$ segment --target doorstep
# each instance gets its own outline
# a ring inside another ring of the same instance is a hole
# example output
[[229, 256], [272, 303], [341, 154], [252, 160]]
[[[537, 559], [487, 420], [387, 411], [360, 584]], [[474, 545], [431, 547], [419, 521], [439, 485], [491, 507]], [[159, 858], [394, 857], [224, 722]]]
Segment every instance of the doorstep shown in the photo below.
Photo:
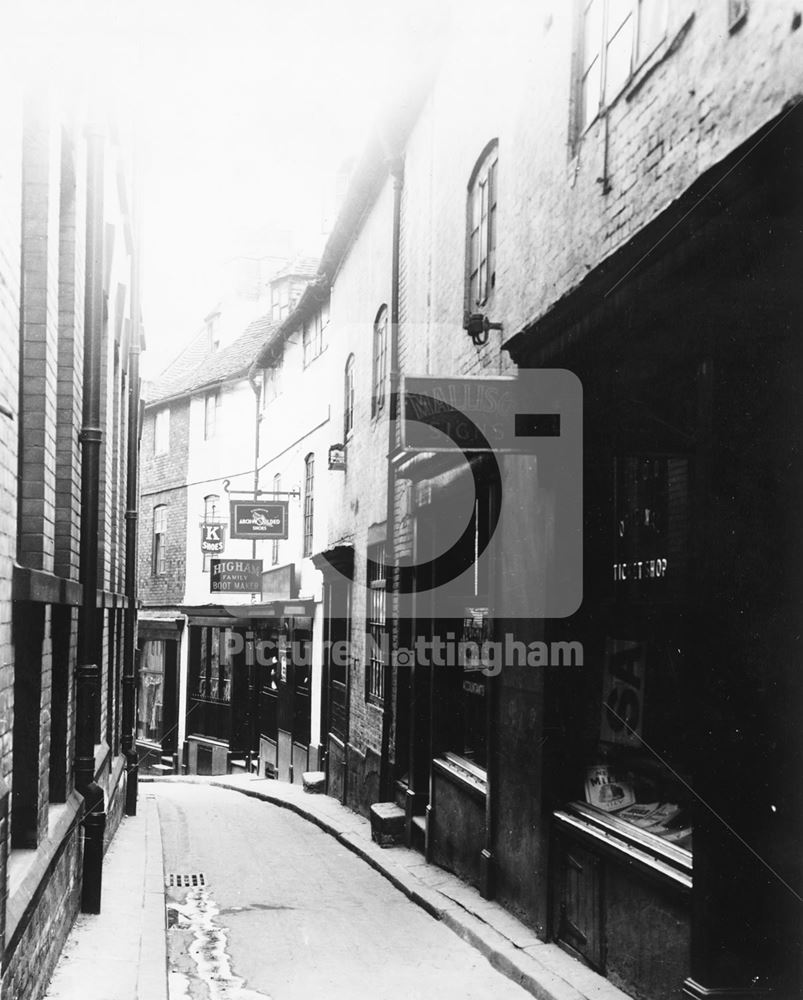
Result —
[[419, 852], [403, 846], [384, 848], [373, 842], [370, 822], [327, 795], [309, 795], [299, 786], [244, 774], [212, 777], [192, 776], [141, 776], [140, 781], [207, 783], [218, 787], [227, 788], [296, 812], [336, 838], [394, 884], [402, 892], [485, 956], [496, 969], [540, 1000], [633, 1000], [612, 983], [566, 953], [556, 945], [540, 941], [534, 932], [499, 904], [482, 898], [478, 891], [447, 871], [424, 862]]

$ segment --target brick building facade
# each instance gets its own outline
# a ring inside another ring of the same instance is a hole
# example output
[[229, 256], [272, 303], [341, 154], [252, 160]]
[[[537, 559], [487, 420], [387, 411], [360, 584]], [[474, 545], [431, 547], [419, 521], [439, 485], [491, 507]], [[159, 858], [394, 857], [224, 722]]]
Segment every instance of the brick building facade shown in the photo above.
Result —
[[[800, 867], [799, 733], [787, 707], [800, 699], [793, 605], [800, 595], [800, 530], [792, 519], [800, 486], [799, 337], [794, 333], [799, 304], [790, 268], [800, 249], [800, 13], [785, 4], [593, 2], [558, 6], [509, 4], [494, 12], [462, 12], [424, 99], [411, 102], [360, 161], [318, 277], [331, 292], [332, 406], [336, 413], [354, 392], [354, 426], [344, 419], [345, 470], [333, 484], [328, 539], [315, 561], [324, 572], [325, 636], [349, 640], [352, 655], [345, 669], [325, 665], [322, 706], [329, 792], [366, 812], [374, 796], [397, 803], [408, 840], [637, 998], [793, 996], [797, 993]], [[393, 400], [404, 379], [462, 379], [467, 387], [508, 379], [524, 387], [530, 370], [565, 369], [578, 376], [584, 392], [583, 521], [582, 603], [553, 618], [543, 611], [567, 574], [562, 466], [544, 456], [428, 455], [379, 434], [368, 408], [377, 367], [376, 325], [387, 305], [387, 390]], [[483, 571], [452, 589], [449, 609], [429, 595], [442, 568], [431, 568], [462, 515], [472, 524], [473, 543], [490, 551]], [[479, 636], [508, 650], [500, 671], [454, 670], [410, 652], [416, 638]], [[535, 669], [512, 656], [506, 640], [579, 650], [574, 659]], [[379, 667], [368, 651], [377, 589], [389, 648]], [[593, 783], [602, 781], [621, 808], [603, 809]], [[473, 511], [458, 513], [468, 489], [477, 493]], [[381, 545], [380, 578], [368, 552]]]
[[3, 358], [0, 457], [2, 476], [0, 683], [1, 758], [0, 909], [3, 996], [34, 998], [42, 995], [78, 908], [97, 913], [101, 902], [102, 855], [125, 809], [135, 809], [136, 783], [127, 779], [132, 761], [124, 723], [133, 717], [134, 598], [132, 589], [133, 534], [127, 530], [126, 511], [136, 507], [128, 478], [136, 471], [138, 392], [137, 359], [141, 346], [135, 254], [131, 150], [101, 117], [89, 123], [49, 92], [22, 93], [17, 83], [4, 80], [1, 113], [4, 139], [0, 175], [0, 350]]
[[[139, 561], [138, 570], [143, 608], [140, 621], [141, 652], [137, 738], [141, 769], [154, 772], [220, 773], [252, 764], [288, 779], [318, 765], [318, 727], [310, 724], [311, 684], [303, 684], [288, 714], [299, 719], [295, 741], [286, 724], [280, 742], [274, 709], [264, 720], [263, 674], [254, 662], [255, 628], [274, 629], [273, 615], [252, 608], [280, 564], [294, 582], [282, 592], [287, 599], [306, 598], [307, 618], [316, 599], [317, 573], [301, 554], [304, 527], [299, 498], [304, 476], [304, 454], [293, 464], [284, 448], [281, 463], [274, 469], [270, 451], [259, 451], [265, 427], [270, 427], [274, 446], [284, 433], [304, 439], [297, 426], [284, 418], [270, 386], [250, 370], [261, 347], [277, 332], [295, 308], [318, 262], [297, 256], [288, 262], [267, 258], [275, 267], [269, 278], [246, 282], [249, 296], [238, 295], [208, 315], [202, 331], [146, 391], [143, 425]], [[253, 499], [256, 475], [261, 499], [270, 498], [276, 474], [284, 478], [283, 490], [297, 495], [289, 507], [290, 540], [256, 541], [231, 537], [229, 518], [231, 501]], [[267, 579], [252, 592], [220, 589], [212, 577], [212, 560], [253, 560], [261, 560]], [[209, 526], [220, 541], [202, 550], [202, 532]], [[233, 263], [235, 274], [250, 275], [253, 259]], [[251, 319], [244, 328], [236, 326], [250, 313]]]

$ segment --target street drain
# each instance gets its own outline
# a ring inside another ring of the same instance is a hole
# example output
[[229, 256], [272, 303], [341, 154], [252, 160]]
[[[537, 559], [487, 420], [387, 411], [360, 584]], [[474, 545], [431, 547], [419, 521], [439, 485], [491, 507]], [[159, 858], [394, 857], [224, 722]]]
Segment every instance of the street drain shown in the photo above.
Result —
[[167, 887], [186, 887], [190, 888], [205, 885], [205, 878], [202, 873], [182, 874], [171, 874], [166, 877], [166, 883]]

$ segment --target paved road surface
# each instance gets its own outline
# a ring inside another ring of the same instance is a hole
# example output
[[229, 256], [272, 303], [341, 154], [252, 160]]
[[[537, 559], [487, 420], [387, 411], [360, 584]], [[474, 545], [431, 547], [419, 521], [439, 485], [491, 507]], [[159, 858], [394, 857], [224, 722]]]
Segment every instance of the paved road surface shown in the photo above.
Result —
[[408, 899], [368, 865], [314, 825], [287, 810], [219, 788], [165, 783], [152, 785], [159, 806], [167, 876], [198, 883], [166, 888], [171, 1000], [423, 1000], [522, 1000], [530, 995], [496, 972], [480, 954]]

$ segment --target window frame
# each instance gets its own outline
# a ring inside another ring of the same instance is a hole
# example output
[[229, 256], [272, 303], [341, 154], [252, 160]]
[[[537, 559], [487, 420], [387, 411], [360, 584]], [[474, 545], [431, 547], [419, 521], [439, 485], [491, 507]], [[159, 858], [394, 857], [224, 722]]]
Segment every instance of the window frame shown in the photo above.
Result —
[[483, 149], [471, 173], [467, 187], [464, 310], [466, 317], [488, 308], [496, 289], [497, 227], [498, 209], [498, 172], [499, 150], [498, 139], [493, 138]]
[[343, 434], [344, 444], [351, 436], [353, 431], [354, 423], [355, 385], [355, 368], [356, 362], [354, 352], [348, 356], [344, 369], [344, 404], [343, 427]]
[[165, 556], [167, 525], [167, 503], [154, 505], [152, 520], [152, 551], [151, 566], [152, 576], [163, 576], [166, 572], [166, 560]]
[[[204, 497], [204, 514], [203, 519], [205, 523], [213, 523], [217, 522], [224, 523], [222, 518], [215, 511], [220, 502], [220, 496], [216, 494], [209, 494]], [[205, 573], [209, 572], [211, 567], [210, 561], [212, 557], [209, 553], [205, 552], [202, 555], [202, 572]]]
[[204, 440], [207, 441], [212, 439], [217, 434], [217, 412], [219, 404], [219, 391], [216, 389], [205, 394], [204, 399]]
[[386, 388], [387, 378], [388, 322], [388, 307], [384, 303], [377, 312], [373, 326], [372, 381], [372, 417], [377, 417], [384, 409], [387, 393]]
[[314, 522], [314, 494], [315, 456], [311, 451], [304, 459], [304, 498], [303, 521], [303, 546], [302, 554], [305, 559], [312, 555]]
[[154, 416], [154, 429], [153, 450], [154, 456], [159, 456], [169, 454], [170, 448], [170, 407], [166, 406], [157, 410]]
[[289, 283], [286, 279], [277, 282], [271, 286], [271, 318], [274, 323], [283, 321], [290, 314], [290, 302], [291, 296]]
[[329, 324], [329, 309], [328, 304], [324, 304], [302, 322], [302, 367], [305, 369], [325, 351], [325, 332]]
[[[137, 685], [138, 690], [136, 728], [136, 740], [160, 747], [165, 735], [163, 715], [167, 657], [166, 639], [145, 639], [143, 643]], [[154, 717], [158, 709], [158, 726], [152, 726], [147, 722], [147, 718], [140, 714], [147, 705], [147, 688], [159, 689], [154, 691], [151, 707]], [[145, 735], [146, 730], [156, 730], [156, 735]], [[150, 677], [152, 683], [147, 683]]]
[[[665, 0], [630, 0], [628, 14], [616, 25], [609, 25], [609, 15], [612, 0], [583, 0], [578, 6], [578, 57], [575, 83], [576, 91], [576, 138], [580, 139], [616, 102], [632, 81], [639, 70], [656, 51], [667, 37], [670, 4]], [[609, 49], [630, 20], [629, 67], [622, 80], [616, 83], [614, 89], [609, 92]], [[600, 4], [599, 31], [595, 44], [595, 58], [587, 65], [586, 52], [587, 42], [586, 25], [589, 12], [594, 4]], [[660, 5], [656, 22], [659, 27], [651, 41], [644, 43], [645, 7], [647, 3]], [[597, 104], [592, 114], [586, 110], [586, 82], [593, 68], [598, 75], [597, 86]]]
[[367, 635], [365, 682], [365, 702], [384, 707], [385, 699], [385, 668], [387, 664], [387, 578], [379, 575], [385, 568], [385, 542], [380, 543], [368, 547], [366, 565], [366, 584], [367, 596], [365, 626]]

